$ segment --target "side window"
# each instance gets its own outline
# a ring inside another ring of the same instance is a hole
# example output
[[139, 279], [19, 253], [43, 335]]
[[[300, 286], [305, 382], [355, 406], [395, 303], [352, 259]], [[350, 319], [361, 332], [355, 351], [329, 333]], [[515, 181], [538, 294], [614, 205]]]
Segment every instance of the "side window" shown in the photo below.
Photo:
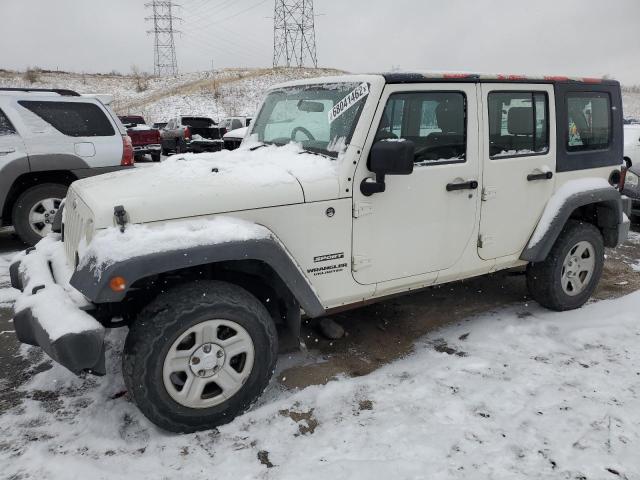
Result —
[[546, 154], [549, 150], [549, 129], [548, 100], [546, 92], [493, 92], [488, 95], [489, 136], [489, 151], [491, 159], [518, 156], [528, 156], [536, 154]]
[[231, 128], [234, 130], [237, 129], [242, 128], [242, 122], [238, 119], [233, 119]]
[[8, 118], [1, 109], [0, 111], [0, 136], [16, 134], [17, 132]]
[[611, 136], [611, 107], [608, 93], [583, 92], [567, 94], [566, 103], [568, 122], [568, 128], [567, 149], [570, 152], [606, 149], [610, 147]]
[[423, 166], [442, 163], [464, 162], [466, 154], [466, 98], [462, 92], [412, 92], [391, 94], [387, 103], [376, 136], [376, 141], [387, 139], [404, 139], [413, 141], [416, 147], [414, 160], [417, 166]]
[[113, 136], [115, 132], [110, 122], [107, 118], [104, 113], [97, 105], [90, 103], [62, 102], [36, 101], [18, 101], [20, 105], [32, 112], [60, 132], [65, 135], [73, 137], [90, 137]]

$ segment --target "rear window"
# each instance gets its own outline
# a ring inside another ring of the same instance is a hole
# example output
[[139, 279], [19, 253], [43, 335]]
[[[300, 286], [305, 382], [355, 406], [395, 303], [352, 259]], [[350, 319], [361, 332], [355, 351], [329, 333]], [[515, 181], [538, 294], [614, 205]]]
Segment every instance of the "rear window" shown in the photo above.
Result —
[[100, 108], [94, 104], [89, 103], [69, 102], [27, 101], [18, 101], [20, 105], [32, 112], [63, 134], [72, 137], [94, 137], [113, 136], [115, 132], [110, 122]]
[[571, 152], [608, 149], [611, 142], [612, 121], [611, 114], [611, 101], [608, 93], [604, 92], [567, 93], [566, 104], [568, 119], [567, 151]]
[[10, 121], [1, 109], [0, 112], [0, 136], [4, 135], [8, 135], [15, 134], [16, 132], [15, 128], [13, 126]]
[[182, 124], [185, 125], [196, 128], [209, 128], [214, 126], [215, 124], [212, 119], [199, 117], [182, 117]]

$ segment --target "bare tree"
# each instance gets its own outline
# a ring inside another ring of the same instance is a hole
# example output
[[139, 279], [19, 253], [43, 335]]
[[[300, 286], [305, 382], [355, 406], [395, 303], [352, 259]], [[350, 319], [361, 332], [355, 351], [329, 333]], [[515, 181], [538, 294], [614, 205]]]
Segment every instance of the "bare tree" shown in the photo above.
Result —
[[31, 67], [27, 68], [23, 75], [24, 80], [25, 80], [32, 84], [38, 82], [40, 78], [41, 70], [39, 67]]
[[137, 65], [132, 65], [131, 69], [133, 78], [136, 84], [136, 91], [140, 93], [148, 90], [149, 86], [149, 74], [141, 71]]

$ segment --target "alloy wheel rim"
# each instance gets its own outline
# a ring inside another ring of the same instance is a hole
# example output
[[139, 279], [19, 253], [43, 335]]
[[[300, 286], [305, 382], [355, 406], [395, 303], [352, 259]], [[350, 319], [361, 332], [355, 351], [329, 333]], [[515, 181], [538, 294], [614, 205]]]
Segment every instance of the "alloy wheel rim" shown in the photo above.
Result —
[[32, 230], [39, 236], [44, 237], [52, 231], [52, 227], [55, 216], [59, 210], [62, 199], [56, 198], [46, 198], [33, 205], [29, 212], [29, 224]]
[[580, 241], [573, 246], [567, 254], [563, 263], [561, 279], [562, 288], [565, 293], [570, 296], [576, 296], [583, 292], [589, 285], [594, 272], [596, 263], [595, 254], [595, 249], [592, 244], [586, 241]]
[[163, 380], [166, 391], [173, 400], [187, 408], [207, 408], [219, 405], [235, 395], [242, 387], [251, 373], [253, 367], [255, 354], [253, 342], [248, 332], [241, 326], [235, 322], [223, 319], [211, 319], [194, 325], [178, 336], [171, 346], [165, 358], [163, 368]]

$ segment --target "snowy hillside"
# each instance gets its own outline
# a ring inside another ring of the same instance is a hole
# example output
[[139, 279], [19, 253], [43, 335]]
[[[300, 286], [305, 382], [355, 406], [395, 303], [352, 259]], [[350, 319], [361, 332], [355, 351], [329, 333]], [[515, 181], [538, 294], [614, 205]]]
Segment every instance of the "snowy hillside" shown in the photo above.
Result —
[[113, 106], [118, 114], [142, 114], [148, 122], [158, 122], [180, 114], [205, 115], [217, 119], [232, 115], [250, 116], [254, 114], [260, 103], [266, 89], [277, 83], [302, 78], [331, 75], [341, 72], [330, 69], [313, 69], [279, 68], [277, 69], [227, 69], [214, 72], [199, 72], [182, 74], [174, 78], [137, 78], [131, 75], [99, 74], [84, 74], [61, 72], [44, 72], [39, 74], [36, 82], [32, 83], [27, 80], [24, 73], [0, 71], [0, 87], [62, 88], [75, 90], [80, 93], [106, 93], [114, 95], [115, 99]]
[[[67, 88], [83, 93], [108, 93], [115, 96], [114, 108], [118, 114], [141, 114], [150, 122], [159, 122], [180, 114], [205, 115], [218, 120], [227, 116], [254, 116], [266, 90], [274, 84], [295, 79], [338, 74], [343, 72], [330, 69], [298, 69], [294, 68], [260, 69], [239, 68], [208, 72], [185, 73], [176, 77], [154, 78], [136, 77], [132, 75], [102, 74], [88, 74], [61, 72], [42, 72], [35, 83], [30, 83], [23, 72], [11, 72], [0, 70], [0, 87]], [[636, 87], [623, 88], [624, 117], [640, 118], [640, 89]]]
[[637, 86], [632, 89], [630, 88], [623, 88], [622, 97], [623, 95], [623, 104], [624, 114], [625, 118], [633, 118], [640, 119], [640, 90]]

